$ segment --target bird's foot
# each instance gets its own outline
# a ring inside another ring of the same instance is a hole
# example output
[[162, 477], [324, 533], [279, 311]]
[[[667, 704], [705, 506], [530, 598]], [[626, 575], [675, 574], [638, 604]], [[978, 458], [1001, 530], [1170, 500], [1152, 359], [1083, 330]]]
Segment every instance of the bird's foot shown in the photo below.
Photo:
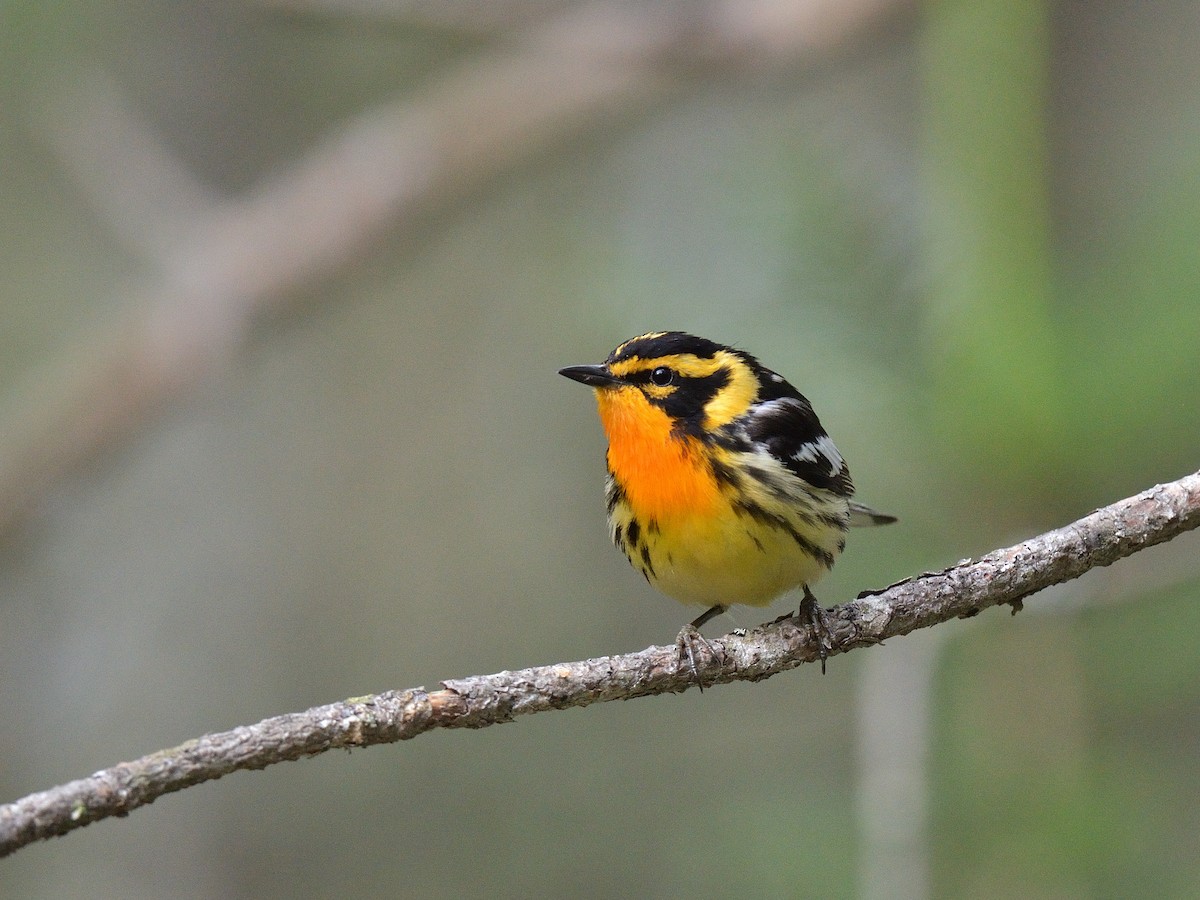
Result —
[[702, 636], [694, 623], [683, 626], [677, 636], [676, 641], [677, 664], [676, 672], [681, 671], [686, 664], [702, 693], [705, 685], [697, 664], [698, 655], [703, 662], [703, 654], [707, 654], [710, 660], [720, 660], [723, 656], [707, 639]]
[[707, 652], [711, 658], [715, 655], [712, 646], [700, 633], [694, 625], [689, 624], [680, 629], [676, 639], [677, 665], [677, 673], [686, 663], [689, 668], [701, 691], [704, 689], [704, 682], [696, 664], [696, 657], [698, 648], [702, 648], [701, 652]]
[[697, 647], [703, 648], [713, 660], [725, 658], [699, 633], [699, 628], [715, 617], [723, 613], [729, 608], [725, 605], [717, 604], [708, 609], [690, 623], [681, 629], [676, 639], [677, 661], [677, 671], [682, 668], [685, 661], [702, 692], [704, 683], [696, 664]]
[[807, 586], [803, 587], [803, 596], [796, 617], [811, 629], [813, 638], [817, 645], [821, 664], [821, 672], [825, 674], [827, 657], [837, 646], [825, 612]]

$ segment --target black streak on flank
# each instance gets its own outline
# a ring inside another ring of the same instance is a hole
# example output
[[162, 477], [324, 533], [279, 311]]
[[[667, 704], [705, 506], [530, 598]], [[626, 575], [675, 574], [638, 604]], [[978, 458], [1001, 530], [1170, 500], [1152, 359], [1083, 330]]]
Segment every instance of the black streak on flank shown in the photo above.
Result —
[[841, 517], [830, 514], [823, 514], [818, 517], [822, 523], [831, 527], [838, 528], [844, 531], [848, 528], [848, 522], [846, 517]]
[[621, 524], [617, 524], [614, 529], [613, 536], [613, 540], [617, 547], [624, 551], [625, 549], [625, 545], [623, 533], [623, 528]]
[[641, 557], [645, 565], [645, 569], [648, 570], [648, 578], [656, 575], [649, 551], [648, 545], [643, 545], [641, 549]]
[[618, 503], [623, 502], [625, 495], [623, 488], [614, 479], [611, 484], [606, 500], [607, 506], [607, 512], [611, 515]]
[[798, 531], [793, 525], [782, 518], [769, 512], [758, 504], [747, 502], [739, 502], [736, 508], [741, 512], [760, 522], [782, 530], [789, 534], [803, 552], [810, 556], [828, 569], [832, 568], [834, 561], [833, 555], [828, 551], [814, 543]]
[[635, 519], [629, 522], [626, 532], [626, 540], [630, 549], [636, 549], [639, 543], [641, 530], [638, 521]]
[[741, 477], [737, 471], [731, 466], [713, 457], [710, 461], [710, 466], [714, 479], [720, 484], [728, 486], [735, 489], [740, 489], [741, 485]]

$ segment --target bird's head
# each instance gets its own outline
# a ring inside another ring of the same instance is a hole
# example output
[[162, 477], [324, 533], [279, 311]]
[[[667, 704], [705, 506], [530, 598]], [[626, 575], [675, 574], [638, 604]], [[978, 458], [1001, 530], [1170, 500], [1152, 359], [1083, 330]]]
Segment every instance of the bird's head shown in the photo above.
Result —
[[601, 419], [611, 439], [615, 430], [649, 428], [702, 437], [745, 414], [762, 393], [764, 370], [750, 354], [679, 331], [646, 333], [620, 344], [602, 364], [565, 367], [558, 373], [595, 389]]

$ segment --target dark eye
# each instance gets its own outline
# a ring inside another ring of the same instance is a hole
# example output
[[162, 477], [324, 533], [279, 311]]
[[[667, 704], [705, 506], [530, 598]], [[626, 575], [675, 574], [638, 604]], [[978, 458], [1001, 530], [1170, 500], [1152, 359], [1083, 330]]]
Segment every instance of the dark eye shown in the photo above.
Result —
[[651, 382], [656, 385], [662, 387], [670, 385], [674, 379], [674, 373], [669, 367], [661, 366], [656, 368], [651, 372], [650, 377]]

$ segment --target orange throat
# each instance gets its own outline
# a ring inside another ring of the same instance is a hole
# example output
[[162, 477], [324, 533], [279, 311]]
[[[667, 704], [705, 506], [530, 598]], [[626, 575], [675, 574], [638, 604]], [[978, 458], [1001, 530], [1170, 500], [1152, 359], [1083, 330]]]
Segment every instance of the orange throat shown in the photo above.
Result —
[[672, 421], [662, 409], [648, 402], [638, 389], [630, 387], [616, 387], [596, 390], [599, 414], [609, 442], [608, 467], [623, 490], [635, 516], [646, 521], [664, 521], [710, 512], [721, 501], [719, 488], [696, 439], [673, 434]]

